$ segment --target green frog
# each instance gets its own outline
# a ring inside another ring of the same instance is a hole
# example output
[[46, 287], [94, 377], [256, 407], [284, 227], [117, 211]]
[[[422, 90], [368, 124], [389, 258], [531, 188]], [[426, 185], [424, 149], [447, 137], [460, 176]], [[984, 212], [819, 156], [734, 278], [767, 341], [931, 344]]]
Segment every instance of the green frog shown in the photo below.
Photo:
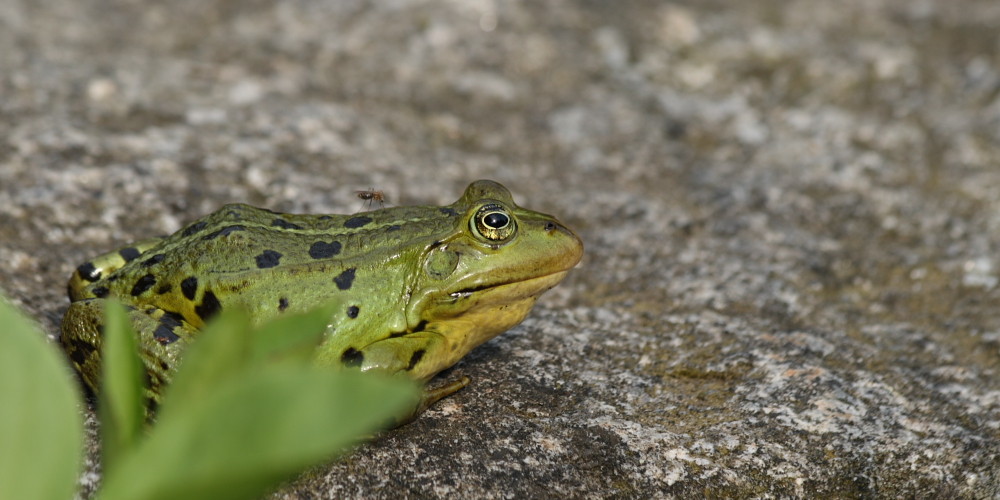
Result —
[[[347, 215], [311, 215], [278, 213], [242, 204], [229, 204], [166, 237], [144, 240], [79, 265], [67, 285], [71, 303], [62, 323], [61, 342], [85, 384], [96, 393], [100, 374], [103, 314], [105, 300], [112, 297], [127, 305], [149, 381], [149, 396], [154, 406], [188, 344], [195, 340], [206, 322], [224, 309], [238, 307], [248, 311], [254, 323], [324, 305], [333, 305], [335, 310], [316, 354], [318, 363], [404, 375], [424, 384], [477, 346], [522, 322], [539, 296], [560, 282], [582, 257], [583, 245], [579, 237], [551, 216], [518, 207], [504, 185], [482, 179], [469, 185], [460, 199], [451, 205], [395, 207]], [[467, 384], [466, 378], [436, 390], [427, 390], [417, 412]]]

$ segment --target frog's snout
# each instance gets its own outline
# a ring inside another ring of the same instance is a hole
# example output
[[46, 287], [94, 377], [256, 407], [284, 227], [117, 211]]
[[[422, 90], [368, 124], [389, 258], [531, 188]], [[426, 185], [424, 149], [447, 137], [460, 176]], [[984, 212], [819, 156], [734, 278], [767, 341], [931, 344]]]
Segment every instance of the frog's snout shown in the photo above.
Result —
[[582, 258], [584, 247], [582, 239], [574, 232], [557, 220], [548, 220], [542, 229], [550, 236], [560, 240], [559, 246], [562, 247], [560, 252], [558, 270], [561, 271], [567, 271], [577, 265]]

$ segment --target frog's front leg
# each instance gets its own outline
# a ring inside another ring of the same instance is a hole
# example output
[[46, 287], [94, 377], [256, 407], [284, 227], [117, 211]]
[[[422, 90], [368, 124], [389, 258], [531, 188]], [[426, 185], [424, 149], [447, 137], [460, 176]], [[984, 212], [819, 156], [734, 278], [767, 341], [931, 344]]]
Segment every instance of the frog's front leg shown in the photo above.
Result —
[[[450, 349], [443, 336], [431, 330], [423, 330], [396, 337], [392, 337], [375, 342], [359, 350], [349, 349], [343, 353], [341, 360], [344, 365], [358, 367], [363, 371], [376, 371], [393, 375], [402, 374], [424, 383], [440, 371], [450, 366], [453, 362], [443, 361]], [[413, 419], [436, 402], [464, 388], [470, 381], [468, 377], [461, 377], [442, 386], [434, 388], [425, 387], [422, 396], [416, 405], [401, 414], [396, 424], [401, 425]]]
[[[138, 334], [139, 353], [147, 374], [147, 397], [154, 405], [159, 403], [160, 390], [168, 384], [181, 351], [194, 337], [197, 331], [180, 316], [151, 306], [142, 308], [126, 306], [127, 317], [132, 327]], [[103, 299], [87, 299], [71, 303], [62, 323], [60, 340], [69, 356], [70, 361], [87, 387], [95, 394], [99, 391], [105, 317], [104, 309], [107, 301]]]

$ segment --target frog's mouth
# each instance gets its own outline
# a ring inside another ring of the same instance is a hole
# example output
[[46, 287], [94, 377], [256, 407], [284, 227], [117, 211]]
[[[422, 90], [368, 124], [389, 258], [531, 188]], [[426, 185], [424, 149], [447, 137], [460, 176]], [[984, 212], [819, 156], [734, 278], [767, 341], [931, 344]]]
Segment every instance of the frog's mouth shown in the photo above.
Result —
[[570, 269], [563, 269], [552, 273], [516, 281], [508, 281], [492, 283], [480, 283], [453, 290], [430, 290], [412, 299], [407, 306], [407, 326], [411, 332], [425, 329], [432, 324], [440, 331], [442, 323], [464, 326], [448, 329], [467, 333], [455, 335], [472, 337], [465, 339], [479, 343], [521, 322], [528, 313], [540, 295], [558, 284], [568, 273]]
[[535, 277], [520, 281], [481, 285], [462, 289], [450, 293], [440, 301], [445, 302], [456, 302], [476, 296], [481, 299], [490, 296], [503, 294], [508, 296], [510, 300], [503, 300], [498, 302], [515, 301], [532, 297], [536, 297], [555, 286], [568, 274], [569, 270], [565, 270], [542, 276]]
[[429, 308], [431, 315], [425, 315], [423, 319], [439, 320], [453, 318], [479, 323], [478, 329], [496, 330], [509, 328], [519, 323], [528, 313], [540, 295], [557, 285], [567, 275], [568, 269], [545, 275], [518, 281], [478, 285], [439, 295], [434, 301], [434, 305]]
[[436, 297], [421, 319], [420, 327], [432, 330], [440, 336], [449, 347], [445, 366], [450, 366], [472, 349], [493, 337], [519, 324], [528, 314], [539, 296], [559, 283], [569, 271], [565, 270], [524, 280], [465, 288]]

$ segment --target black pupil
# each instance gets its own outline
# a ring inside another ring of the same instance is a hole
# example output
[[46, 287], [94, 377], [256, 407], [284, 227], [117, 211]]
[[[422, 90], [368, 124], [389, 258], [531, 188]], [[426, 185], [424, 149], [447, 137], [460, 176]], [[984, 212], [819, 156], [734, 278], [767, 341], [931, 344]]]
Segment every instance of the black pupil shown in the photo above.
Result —
[[505, 215], [500, 213], [490, 213], [485, 216], [483, 221], [485, 225], [494, 229], [498, 229], [503, 227], [507, 225], [510, 219]]

